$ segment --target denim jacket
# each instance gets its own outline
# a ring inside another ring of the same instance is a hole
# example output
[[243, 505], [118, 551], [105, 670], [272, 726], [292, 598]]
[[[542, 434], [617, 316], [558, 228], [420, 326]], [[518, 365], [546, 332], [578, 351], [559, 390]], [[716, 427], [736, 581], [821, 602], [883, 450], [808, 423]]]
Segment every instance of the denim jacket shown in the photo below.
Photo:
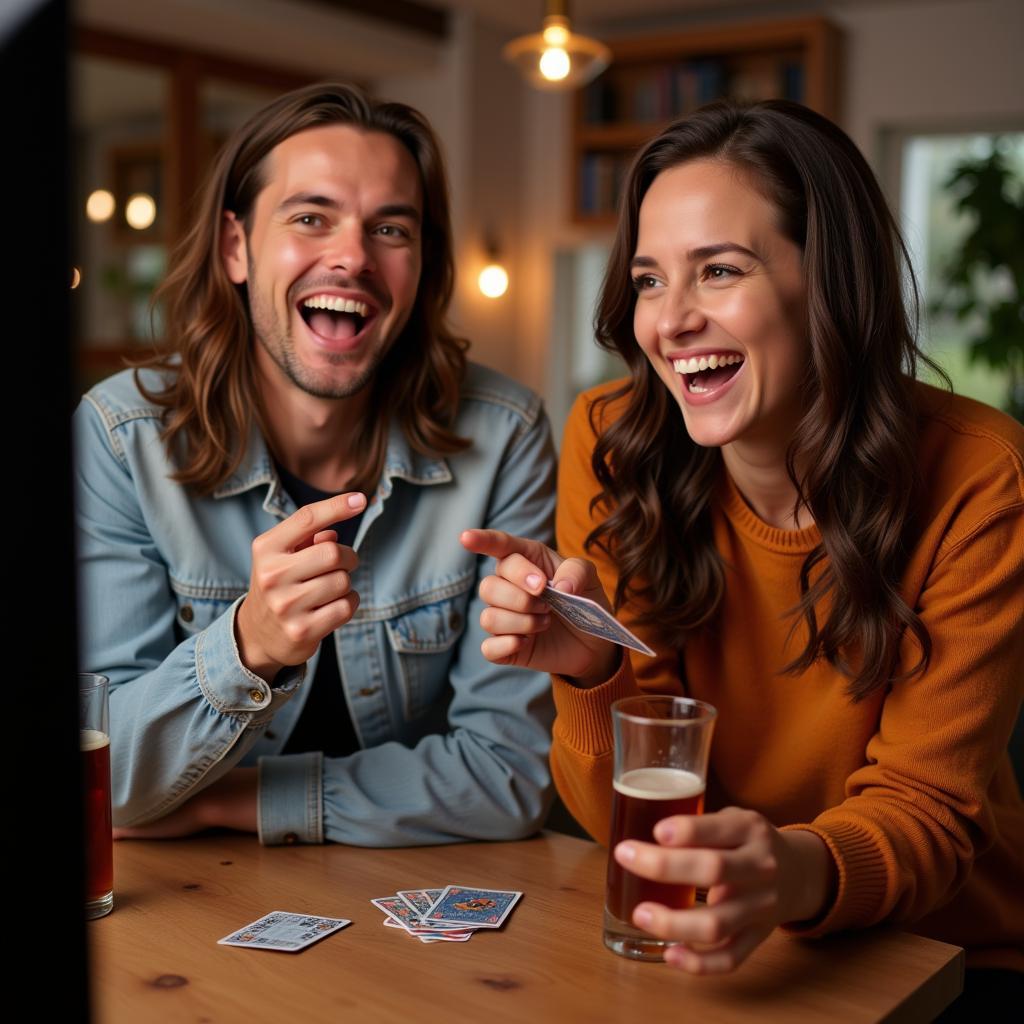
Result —
[[[361, 560], [351, 579], [361, 604], [351, 621], [333, 633], [344, 693], [362, 749], [347, 757], [327, 758], [318, 753], [280, 754], [302, 708], [316, 662], [284, 670], [270, 686], [240, 663], [233, 618], [248, 588], [252, 540], [294, 511], [260, 433], [254, 429], [241, 465], [211, 496], [199, 497], [174, 481], [160, 433], [159, 409], [140, 395], [128, 370], [91, 389], [75, 412], [75, 474], [82, 668], [110, 676], [113, 820], [125, 826], [157, 820], [235, 766], [259, 764], [259, 832], [262, 843], [336, 841], [370, 847], [519, 838], [539, 828], [551, 799], [547, 758], [553, 714], [547, 675], [491, 664], [482, 657], [478, 584], [493, 563], [463, 550], [458, 533], [473, 525], [551, 540], [555, 465], [549, 425], [538, 398], [498, 373], [470, 364], [454, 428], [472, 447], [443, 459], [416, 454], [396, 425], [391, 428], [382, 476], [353, 542]], [[161, 378], [145, 370], [146, 387], [158, 386]]]

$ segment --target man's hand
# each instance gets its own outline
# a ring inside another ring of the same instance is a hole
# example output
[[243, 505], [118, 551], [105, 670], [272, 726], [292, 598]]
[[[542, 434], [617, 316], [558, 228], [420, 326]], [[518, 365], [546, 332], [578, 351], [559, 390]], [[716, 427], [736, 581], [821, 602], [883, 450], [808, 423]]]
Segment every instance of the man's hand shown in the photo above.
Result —
[[350, 589], [350, 574], [359, 561], [351, 547], [336, 544], [337, 534], [327, 527], [357, 515], [366, 505], [365, 495], [351, 492], [305, 506], [252, 542], [251, 586], [236, 615], [236, 632], [241, 660], [249, 670], [270, 683], [282, 667], [302, 664], [315, 652], [322, 638], [352, 618], [358, 606], [359, 595]]
[[165, 817], [146, 825], [128, 828], [113, 828], [114, 839], [139, 838], [174, 838], [190, 835], [213, 827], [224, 827], [246, 832], [256, 832], [258, 813], [258, 782], [257, 769], [253, 767], [239, 767], [231, 770], [224, 776], [197, 794]]

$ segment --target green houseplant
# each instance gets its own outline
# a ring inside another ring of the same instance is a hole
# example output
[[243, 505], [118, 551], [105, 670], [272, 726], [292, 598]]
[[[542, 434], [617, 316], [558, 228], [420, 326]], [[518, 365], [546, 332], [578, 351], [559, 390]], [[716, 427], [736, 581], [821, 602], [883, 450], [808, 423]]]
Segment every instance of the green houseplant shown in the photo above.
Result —
[[959, 251], [941, 274], [947, 293], [934, 305], [935, 312], [951, 312], [968, 326], [969, 362], [981, 362], [1006, 374], [1007, 383], [1004, 410], [1024, 422], [1024, 185], [1012, 171], [997, 140], [989, 156], [960, 161], [944, 185], [955, 198], [956, 210], [971, 217], [972, 225]]

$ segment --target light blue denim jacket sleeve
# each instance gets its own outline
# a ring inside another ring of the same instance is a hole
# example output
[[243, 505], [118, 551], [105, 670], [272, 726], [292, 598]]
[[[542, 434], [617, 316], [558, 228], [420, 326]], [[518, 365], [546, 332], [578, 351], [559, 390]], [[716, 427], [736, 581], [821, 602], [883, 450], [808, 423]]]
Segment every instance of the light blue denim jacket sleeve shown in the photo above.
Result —
[[76, 414], [76, 482], [83, 668], [110, 675], [114, 821], [127, 825], [156, 819], [237, 764], [260, 764], [259, 827], [263, 843], [324, 841], [387, 846], [520, 837], [536, 830], [546, 813], [551, 794], [547, 758], [553, 714], [547, 677], [489, 664], [480, 653], [478, 582], [491, 567], [462, 548], [457, 535], [467, 526], [489, 526], [551, 542], [554, 496], [554, 459], [548, 424], [536, 396], [494, 372], [470, 366], [455, 429], [473, 442], [468, 450], [440, 460], [420, 456], [393, 428], [380, 484], [371, 499], [355, 543], [361, 559], [352, 584], [360, 594], [360, 611], [334, 635], [345, 697], [363, 750], [345, 758], [280, 754], [300, 712], [316, 662], [280, 674], [271, 687], [242, 666], [234, 641], [233, 616], [248, 583], [251, 540], [293, 511], [260, 436], [254, 433], [240, 469], [211, 496], [201, 499], [170, 480], [157, 411], [137, 392], [129, 374], [120, 374], [89, 392]]

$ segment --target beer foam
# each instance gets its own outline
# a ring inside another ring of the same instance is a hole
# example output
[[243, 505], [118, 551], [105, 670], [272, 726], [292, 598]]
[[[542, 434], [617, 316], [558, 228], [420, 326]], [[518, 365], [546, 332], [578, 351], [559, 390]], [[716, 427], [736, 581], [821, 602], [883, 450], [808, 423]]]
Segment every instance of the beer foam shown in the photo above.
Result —
[[618, 780], [614, 782], [614, 789], [621, 794], [639, 799], [652, 800], [674, 800], [690, 798], [702, 794], [706, 785], [696, 774], [685, 770], [665, 767], [648, 767], [628, 771]]
[[80, 732], [80, 750], [83, 752], [99, 749], [110, 744], [110, 740], [108, 735], [97, 730], [89, 729], [82, 729]]

